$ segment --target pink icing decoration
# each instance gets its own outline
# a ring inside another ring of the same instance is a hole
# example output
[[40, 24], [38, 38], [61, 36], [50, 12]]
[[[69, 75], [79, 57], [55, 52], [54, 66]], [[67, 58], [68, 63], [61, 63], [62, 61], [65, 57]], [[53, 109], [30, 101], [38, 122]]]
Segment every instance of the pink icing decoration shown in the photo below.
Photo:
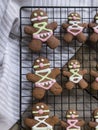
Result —
[[[82, 32], [83, 29], [81, 28], [81, 29], [78, 29], [78, 32], [72, 32], [73, 29], [67, 28], [67, 31], [73, 35], [75, 36], [78, 35], [80, 32]], [[75, 29], [74, 29], [75, 30]], [[77, 29], [76, 30], [77, 30]]]
[[68, 120], [67, 119], [67, 123], [70, 125], [66, 128], [66, 130], [70, 130], [72, 127], [78, 129], [79, 130], [80, 128], [80, 126], [76, 126], [76, 123], [79, 121], [76, 119], [72, 120], [72, 119]]
[[37, 18], [40, 22], [41, 18], [39, 15]]
[[[37, 87], [45, 89], [45, 90], [49, 90], [53, 85], [56, 81], [56, 80], [51, 79], [50, 81], [42, 82], [38, 83], [40, 82], [36, 82], [35, 85]], [[47, 88], [46, 86], [45, 88], [45, 84], [48, 84]]]
[[98, 77], [94, 80], [96, 80], [97, 83], [98, 81]]
[[73, 16], [73, 19], [76, 20], [76, 16]]
[[76, 115], [72, 114], [72, 118], [75, 118], [75, 116]]
[[76, 68], [76, 64], [75, 65], [74, 63], [73, 68]]
[[44, 66], [43, 62], [42, 64], [41, 62], [39, 65], [40, 68], [43, 68]]
[[[46, 33], [33, 34], [33, 38], [41, 40], [43, 42], [47, 41], [53, 34], [53, 32], [44, 32]], [[42, 38], [41, 35], [45, 35], [48, 34], [46, 37], [47, 38]]]
[[43, 114], [43, 110], [41, 108], [38, 112], [39, 114]]
[[93, 28], [95, 33], [98, 33], [98, 26], [94, 27]]

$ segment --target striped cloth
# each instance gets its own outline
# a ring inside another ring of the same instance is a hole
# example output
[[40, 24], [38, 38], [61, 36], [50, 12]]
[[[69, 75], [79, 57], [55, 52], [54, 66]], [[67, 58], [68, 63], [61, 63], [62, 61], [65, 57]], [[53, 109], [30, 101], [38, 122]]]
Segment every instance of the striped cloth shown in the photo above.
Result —
[[28, 0], [1, 0], [0, 5], [0, 128], [2, 128], [2, 130], [8, 130], [19, 118], [19, 76], [19, 34], [19, 8], [24, 5], [41, 6], [45, 6], [49, 5], [50, 6], [54, 5], [63, 6], [86, 6], [94, 6], [98, 5], [98, 1], [96, 0], [54, 0]]

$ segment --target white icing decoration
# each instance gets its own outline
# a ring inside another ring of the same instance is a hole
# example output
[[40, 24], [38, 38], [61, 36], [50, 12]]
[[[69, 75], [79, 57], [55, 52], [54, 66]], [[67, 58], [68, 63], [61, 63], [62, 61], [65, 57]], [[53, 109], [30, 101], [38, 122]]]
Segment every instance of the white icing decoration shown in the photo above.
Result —
[[49, 68], [41, 70], [38, 71], [35, 71], [35, 74], [48, 72], [51, 72], [51, 69]]
[[37, 16], [37, 13], [34, 13], [34, 16]]
[[37, 106], [35, 107], [38, 109], [41, 107]]
[[[53, 130], [53, 127], [45, 121], [48, 117], [49, 118], [48, 114], [47, 116], [41, 116], [37, 117], [37, 116], [33, 118], [37, 121], [39, 122], [31, 128], [33, 129], [31, 130]], [[39, 127], [40, 124], [45, 124], [47, 126], [43, 127]]]
[[40, 61], [41, 60], [37, 60], [38, 64]]
[[[39, 111], [32, 111], [33, 114], [39, 113]], [[43, 112], [50, 112], [50, 110], [43, 110]]]
[[39, 13], [42, 15], [45, 13], [41, 12]]
[[95, 120], [98, 124], [98, 119], [96, 119]]
[[41, 105], [41, 108], [44, 108], [44, 105]]
[[[39, 65], [36, 65], [32, 68], [39, 68]], [[45, 64], [42, 65], [45, 66], [50, 65], [50, 63], [49, 63]]]
[[[44, 16], [40, 18], [42, 19], [40, 20], [48, 19], [48, 16]], [[31, 21], [35, 21], [39, 19], [38, 18], [32, 18]]]
[[41, 59], [41, 61], [44, 61], [44, 59]]
[[77, 25], [81, 23], [80, 21], [69, 21], [69, 24], [72, 24]]
[[79, 81], [84, 77], [78, 73], [79, 71], [79, 69], [70, 69], [70, 71], [72, 74], [69, 78], [69, 80], [73, 82], [74, 83], [79, 83]]
[[73, 114], [76, 114], [75, 110], [74, 112], [73, 110]]

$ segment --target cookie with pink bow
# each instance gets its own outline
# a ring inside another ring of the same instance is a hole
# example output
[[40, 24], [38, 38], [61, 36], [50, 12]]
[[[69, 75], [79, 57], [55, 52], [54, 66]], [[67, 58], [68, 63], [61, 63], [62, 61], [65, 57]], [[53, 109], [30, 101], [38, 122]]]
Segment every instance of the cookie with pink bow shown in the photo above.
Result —
[[77, 118], [79, 118], [79, 115], [77, 111], [73, 110], [68, 110], [66, 113], [66, 121], [61, 121], [61, 126], [65, 128], [67, 129], [65, 130], [80, 130], [83, 125], [84, 127], [85, 121]]
[[86, 23], [82, 23], [81, 20], [81, 18], [79, 14], [75, 12], [72, 12], [74, 13], [70, 13], [68, 16], [68, 20], [67, 23], [63, 23], [62, 26], [65, 31], [66, 29], [66, 32], [64, 36], [64, 38], [65, 42], [70, 43], [71, 43], [73, 39], [75, 39], [81, 43], [85, 43], [85, 42], [87, 38], [84, 34], [83, 31], [87, 26], [87, 24]]
[[68, 67], [67, 65], [68, 69], [69, 70], [63, 70], [63, 74], [66, 78], [67, 76], [69, 81], [66, 83], [65, 82], [65, 87], [70, 90], [76, 86], [77, 83], [82, 89], [84, 89], [88, 87], [88, 84], [84, 78], [84, 75], [87, 74], [87, 70], [86, 69], [80, 70], [80, 64], [78, 60], [70, 60], [68, 63]]
[[33, 96], [38, 99], [42, 99], [44, 96], [46, 91], [48, 90], [55, 95], [59, 95], [62, 91], [62, 87], [57, 83], [56, 78], [60, 73], [60, 69], [58, 68], [51, 69], [50, 67], [50, 63], [48, 59], [44, 57], [41, 57], [37, 58], [34, 62], [33, 66], [34, 70], [34, 73], [29, 73], [26, 75], [27, 79], [28, 80], [34, 83]]
[[47, 44], [51, 49], [53, 49], [57, 47], [60, 43], [60, 41], [53, 35], [53, 31], [57, 28], [57, 22], [54, 22], [48, 23], [48, 17], [47, 13], [43, 10], [37, 9], [38, 10], [34, 10], [31, 15], [30, 17], [31, 25], [32, 26], [27, 26], [24, 28], [24, 32], [32, 36], [32, 39], [30, 43], [29, 42], [29, 47], [31, 50], [36, 52], [41, 50], [42, 44], [43, 43]]
[[44, 103], [38, 103], [34, 105], [32, 109], [32, 112], [33, 118], [29, 118], [29, 117], [24, 120], [25, 125], [30, 128], [32, 129], [30, 130], [53, 130], [54, 125], [58, 124], [59, 122], [59, 118], [56, 116], [50, 116], [49, 113], [50, 115], [50, 110], [48, 106]]
[[98, 90], [98, 71], [97, 72], [98, 69], [98, 65], [97, 63], [96, 68], [97, 70], [95, 71], [96, 70], [91, 70], [90, 74], [92, 74], [90, 75], [94, 77], [94, 81], [92, 82], [91, 86], [94, 90]]
[[98, 40], [98, 13], [96, 13], [96, 15], [94, 17], [93, 23], [92, 21], [89, 25], [89, 28], [91, 28], [93, 32], [92, 33], [89, 38], [89, 39], [92, 43], [96, 43]]

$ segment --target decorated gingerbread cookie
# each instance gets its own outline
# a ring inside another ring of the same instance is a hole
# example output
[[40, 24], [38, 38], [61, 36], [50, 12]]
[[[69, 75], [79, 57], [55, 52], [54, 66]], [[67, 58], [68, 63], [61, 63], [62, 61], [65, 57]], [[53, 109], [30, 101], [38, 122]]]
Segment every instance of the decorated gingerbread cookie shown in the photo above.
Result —
[[29, 44], [29, 48], [33, 51], [40, 51], [42, 44], [42, 43], [46, 43], [49, 47], [53, 49], [57, 47], [59, 44], [60, 43], [58, 39], [53, 35], [53, 31], [57, 28], [57, 24], [56, 22], [48, 23], [48, 17], [46, 12], [42, 10], [38, 9], [39, 10], [34, 10], [31, 15], [30, 20], [31, 20], [32, 26], [26, 26], [24, 29], [25, 33], [30, 34], [28, 35], [32, 35], [32, 40]]
[[98, 40], [98, 12], [94, 17], [94, 21], [93, 22], [89, 24], [89, 26], [93, 31], [91, 35], [90, 34], [90, 38], [89, 38], [92, 43], [96, 43]]
[[73, 110], [68, 110], [66, 113], [66, 119], [67, 119], [65, 123], [65, 121], [61, 121], [61, 126], [65, 128], [67, 129], [65, 130], [80, 130], [81, 128], [85, 123], [83, 120], [78, 119], [79, 115], [77, 111]]
[[79, 61], [75, 60], [72, 60], [68, 62], [68, 71], [64, 70], [63, 73], [63, 75], [68, 77], [69, 79], [69, 80], [65, 85], [66, 88], [69, 89], [71, 89], [76, 86], [74, 85], [77, 84], [83, 89], [87, 88], [88, 84], [83, 78], [84, 75], [87, 74], [87, 70], [83, 69], [85, 70], [80, 70], [80, 65]]
[[27, 74], [27, 78], [28, 80], [33, 82], [34, 84], [35, 82], [35, 86], [33, 90], [33, 96], [38, 99], [40, 99], [44, 97], [46, 90], [50, 90], [54, 95], [57, 95], [61, 93], [62, 91], [62, 90], [61, 86], [57, 83], [55, 78], [60, 74], [60, 69], [58, 68], [50, 69], [50, 63], [48, 59], [43, 57], [40, 57], [35, 60], [33, 68], [34, 68], [35, 73], [29, 73]]
[[42, 103], [38, 103], [34, 105], [32, 109], [32, 113], [34, 118], [27, 118], [24, 120], [26, 127], [27, 125], [30, 129], [31, 127], [31, 130], [53, 130], [54, 125], [55, 125], [59, 122], [59, 118], [56, 116], [54, 116], [50, 117], [49, 115], [50, 111], [48, 106], [46, 104]]
[[85, 42], [87, 38], [83, 33], [84, 28], [88, 27], [87, 26], [87, 24], [85, 23], [83, 23], [79, 20], [81, 20], [81, 18], [79, 14], [74, 12], [75, 13], [70, 13], [68, 16], [68, 22], [67, 23], [63, 23], [62, 25], [63, 29], [65, 29], [67, 31], [64, 37], [65, 42], [70, 43], [71, 43], [73, 39], [77, 39], [80, 43], [84, 43]]
[[94, 121], [90, 121], [89, 124], [90, 127], [96, 129], [94, 130], [98, 130], [98, 108], [96, 109], [95, 109], [93, 113]]
[[90, 74], [94, 77], [94, 81], [92, 82], [91, 86], [94, 90], [98, 90], [98, 70], [97, 72], [98, 68], [98, 64], [96, 67], [97, 70], [95, 71], [96, 70], [91, 70], [91, 73]]

